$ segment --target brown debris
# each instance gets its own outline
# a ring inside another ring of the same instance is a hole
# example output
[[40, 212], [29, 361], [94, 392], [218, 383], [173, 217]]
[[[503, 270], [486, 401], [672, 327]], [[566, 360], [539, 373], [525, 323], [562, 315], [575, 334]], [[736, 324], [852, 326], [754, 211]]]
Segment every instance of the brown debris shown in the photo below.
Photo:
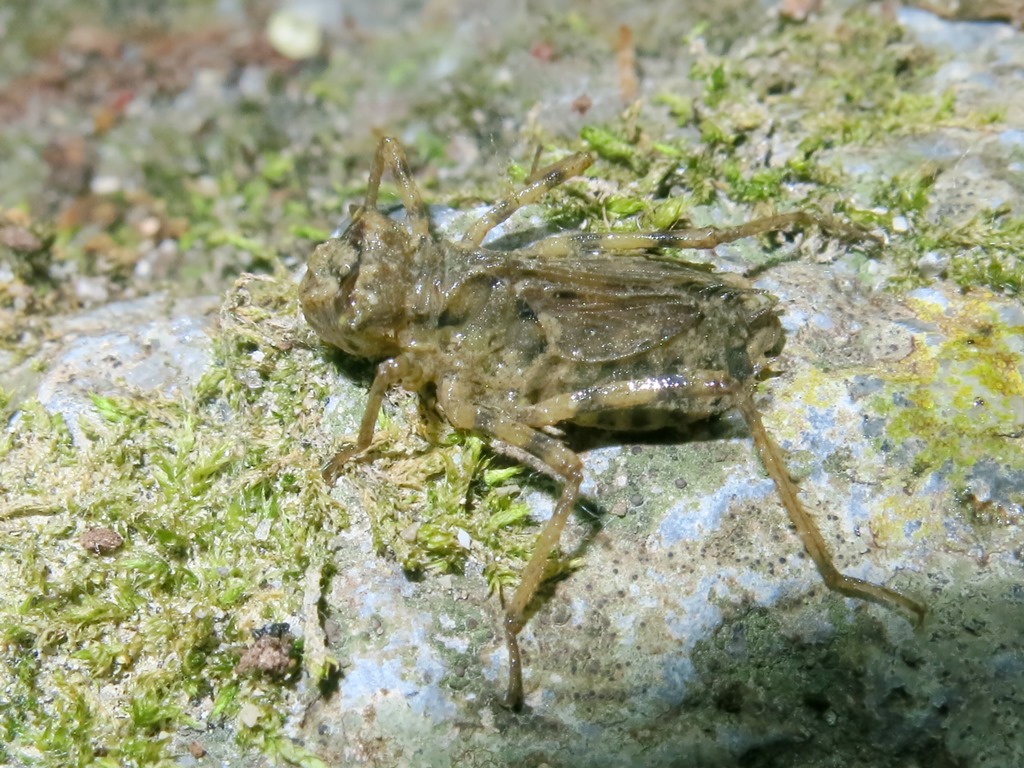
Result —
[[530, 51], [530, 55], [537, 60], [545, 63], [550, 62], [556, 58], [556, 53], [553, 44], [548, 41], [538, 41], [531, 46]]
[[67, 50], [84, 55], [94, 55], [110, 59], [119, 55], [122, 42], [119, 36], [109, 29], [96, 25], [80, 25], [70, 30], [65, 40], [64, 44]]
[[109, 554], [120, 548], [124, 542], [123, 538], [115, 531], [107, 527], [101, 527], [87, 529], [80, 537], [79, 541], [82, 547], [98, 555], [103, 554]]
[[96, 151], [92, 143], [80, 135], [72, 135], [50, 141], [43, 150], [42, 155], [49, 169], [49, 185], [60, 191], [75, 195], [83, 193], [88, 189], [93, 173]]
[[572, 110], [581, 116], [585, 115], [594, 103], [587, 93], [583, 93], [574, 100], [571, 105]]
[[286, 633], [281, 636], [266, 634], [259, 637], [245, 652], [235, 668], [235, 674], [241, 676], [257, 672], [273, 677], [283, 677], [290, 673], [297, 665], [297, 660], [291, 655], [292, 645], [292, 636]]
[[201, 743], [196, 740], [192, 740], [188, 746], [188, 750], [191, 756], [196, 759], [203, 758], [207, 753], [206, 749]]
[[809, 16], [818, 12], [821, 8], [822, 0], [782, 0], [779, 6], [778, 12], [780, 17], [791, 21], [800, 22], [806, 21]]
[[1024, 0], [910, 0], [909, 5], [915, 6], [946, 19], [968, 21], [1008, 21], [1019, 28], [1024, 26]]
[[615, 58], [618, 75], [619, 90], [621, 99], [624, 104], [629, 104], [635, 101], [639, 92], [639, 84], [634, 40], [631, 28], [627, 25], [621, 25], [618, 30], [615, 46]]
[[[65, 107], [76, 104], [101, 111], [93, 118], [101, 134], [135, 94], [141, 93], [147, 96], [176, 94], [190, 86], [199, 70], [234, 73], [250, 65], [265, 67], [272, 72], [287, 71], [296, 65], [277, 53], [257, 30], [228, 27], [203, 28], [187, 34], [180, 30], [170, 34], [160, 30], [138, 31], [122, 38], [100, 28], [79, 27], [67, 37], [77, 56], [68, 57], [64, 41], [57, 41], [53, 50], [41, 56], [33, 72], [0, 83], [0, 122], [17, 121], [32, 107], [43, 111], [49, 104], [60, 101]], [[139, 53], [130, 57], [123, 54], [127, 43]]]
[[33, 252], [39, 250], [42, 246], [42, 241], [28, 229], [20, 226], [4, 226], [0, 228], [0, 245], [16, 252]]

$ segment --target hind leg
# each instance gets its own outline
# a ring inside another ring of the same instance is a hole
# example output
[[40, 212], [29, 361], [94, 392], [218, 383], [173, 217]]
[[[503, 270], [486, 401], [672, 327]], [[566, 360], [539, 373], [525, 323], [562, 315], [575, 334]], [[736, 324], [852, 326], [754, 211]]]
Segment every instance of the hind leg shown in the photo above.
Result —
[[745, 392], [737, 399], [736, 406], [743, 416], [752, 434], [756, 449], [767, 472], [773, 481], [779, 496], [805, 548], [826, 585], [831, 589], [849, 597], [876, 603], [902, 612], [910, 617], [918, 627], [922, 623], [926, 612], [925, 606], [890, 588], [843, 574], [835, 567], [819, 529], [800, 501], [796, 487], [784, 465], [780, 449], [766, 432], [750, 392]]
[[[781, 450], [770, 437], [764, 427], [748, 386], [721, 371], [698, 371], [690, 374], [611, 382], [574, 393], [555, 396], [532, 406], [524, 416], [531, 426], [540, 427], [567, 421], [585, 422], [596, 414], [616, 415], [653, 409], [691, 415], [696, 411], [707, 413], [719, 412], [728, 407], [736, 407], [744, 418], [751, 433], [757, 452], [802, 543], [827, 587], [846, 596], [876, 603], [905, 613], [919, 626], [927, 610], [923, 605], [890, 588], [843, 574], [836, 568], [818, 527], [799, 499], [798, 491], [785, 466]], [[630, 428], [627, 418], [619, 427]], [[699, 407], [702, 400], [710, 403], [704, 408]]]

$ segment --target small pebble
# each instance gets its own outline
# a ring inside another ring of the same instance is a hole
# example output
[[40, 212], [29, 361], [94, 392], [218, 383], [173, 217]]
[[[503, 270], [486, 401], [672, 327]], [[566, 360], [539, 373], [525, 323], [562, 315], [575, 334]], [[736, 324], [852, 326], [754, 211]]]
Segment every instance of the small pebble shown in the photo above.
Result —
[[276, 51], [287, 58], [294, 60], [303, 60], [313, 57], [320, 51], [323, 41], [323, 31], [316, 21], [291, 9], [286, 8], [276, 11], [268, 20], [266, 32], [267, 38]]
[[260, 709], [252, 703], [246, 703], [240, 708], [238, 718], [241, 725], [247, 728], [252, 728], [256, 726], [259, 721], [260, 715]]

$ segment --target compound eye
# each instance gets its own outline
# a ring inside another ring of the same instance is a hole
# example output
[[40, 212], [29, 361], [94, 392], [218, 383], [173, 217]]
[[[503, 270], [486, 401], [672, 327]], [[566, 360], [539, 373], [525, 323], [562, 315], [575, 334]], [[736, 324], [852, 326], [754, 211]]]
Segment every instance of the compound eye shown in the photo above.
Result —
[[336, 301], [338, 307], [347, 307], [351, 305], [352, 297], [360, 270], [361, 257], [360, 250], [352, 245], [347, 239], [341, 238], [330, 242], [335, 244], [330, 259], [333, 276], [337, 286], [337, 294]]
[[358, 276], [358, 264], [355, 268], [349, 269], [348, 274], [341, 279], [339, 286], [339, 297], [344, 305], [351, 305], [351, 298]]
[[352, 272], [359, 262], [359, 253], [345, 240], [341, 238], [333, 238], [322, 243], [316, 247], [309, 261], [309, 266], [311, 270], [324, 275], [329, 275], [340, 281]]

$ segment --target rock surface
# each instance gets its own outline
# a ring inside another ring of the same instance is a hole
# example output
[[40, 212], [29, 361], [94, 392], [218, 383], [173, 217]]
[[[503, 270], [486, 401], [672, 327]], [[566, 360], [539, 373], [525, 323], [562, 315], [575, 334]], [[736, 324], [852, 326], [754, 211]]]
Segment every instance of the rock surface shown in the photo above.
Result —
[[[564, 538], [563, 551], [581, 559], [577, 570], [556, 585], [523, 632], [528, 707], [517, 715], [498, 705], [506, 674], [499, 598], [488, 593], [478, 541], [459, 539], [470, 554], [464, 573], [412, 580], [374, 544], [365, 492], [381, 479], [370, 463], [344, 475], [332, 493], [351, 521], [330, 540], [329, 578], [307, 584], [306, 610], [284, 617], [314, 645], [302, 623], [322, 624], [321, 661], [336, 660], [340, 674], [319, 688], [306, 677], [288, 691], [281, 732], [328, 765], [441, 766], [1015, 765], [1024, 761], [1024, 564], [1024, 451], [1024, 316], [1019, 299], [955, 286], [948, 259], [937, 249], [921, 261], [929, 285], [899, 294], [880, 290], [895, 269], [885, 259], [869, 260], [820, 239], [801, 244], [803, 258], [760, 270], [757, 285], [779, 296], [788, 340], [773, 377], [759, 391], [766, 426], [790, 457], [790, 467], [843, 572], [891, 586], [929, 605], [929, 616], [917, 631], [898, 615], [828, 593], [796, 539], [740, 421], [731, 417], [677, 441], [615, 443], [585, 451], [587, 510], [579, 510]], [[856, 178], [885, 176], [932, 162], [938, 175], [927, 212], [933, 217], [1024, 205], [1024, 106], [1007, 95], [1021, 92], [1024, 37], [1009, 24], [943, 20], [919, 10], [901, 10], [897, 18], [905, 32], [941, 59], [930, 81], [977, 109], [1004, 109], [999, 129], [944, 124], [867, 148], [837, 147], [833, 162]], [[177, 302], [152, 296], [113, 303], [58, 321], [36, 356], [5, 372], [5, 386], [36, 397], [50, 413], [63, 415], [76, 446], [90, 441], [80, 421], [96, 417], [89, 393], [183, 399], [214, 365], [212, 299]], [[583, 119], [567, 107], [586, 90], [598, 119], [618, 111], [614, 63], [556, 59], [548, 88], [534, 81], [545, 50], [508, 63], [506, 78], [538, 93], [533, 117], [547, 132], [575, 133]], [[306, 446], [315, 455], [356, 429], [366, 387], [332, 367], [333, 396], [324, 423]], [[233, 744], [233, 727], [258, 731], [262, 709], [246, 702], [235, 725], [217, 723], [207, 699], [195, 705], [206, 752], [227, 765], [253, 765], [253, 754]], [[438, 22], [460, 42], [436, 68], [455, 67], [471, 48], [458, 31], [492, 29], [486, 18]], [[679, 77], [653, 56], [640, 83], [648, 96], [670, 88]], [[353, 112], [403, 113], [384, 92], [354, 93]], [[538, 480], [524, 494], [536, 519], [551, 514], [552, 488]], [[764, 138], [782, 155], [795, 152], [801, 131], [780, 118], [777, 134]], [[718, 250], [720, 267], [744, 268], [743, 244]], [[186, 751], [196, 733], [175, 732], [179, 764], [203, 764]], [[270, 310], [253, 323], [297, 323], [294, 307]], [[380, 16], [400, 24], [399, 4], [384, 3]], [[13, 516], [2, 518], [5, 536], [24, 533]], [[474, 165], [469, 149], [464, 166], [443, 173], [469, 173]], [[360, 24], [373, 26], [374, 13], [361, 9]], [[388, 410], [404, 426], [410, 410]]]

